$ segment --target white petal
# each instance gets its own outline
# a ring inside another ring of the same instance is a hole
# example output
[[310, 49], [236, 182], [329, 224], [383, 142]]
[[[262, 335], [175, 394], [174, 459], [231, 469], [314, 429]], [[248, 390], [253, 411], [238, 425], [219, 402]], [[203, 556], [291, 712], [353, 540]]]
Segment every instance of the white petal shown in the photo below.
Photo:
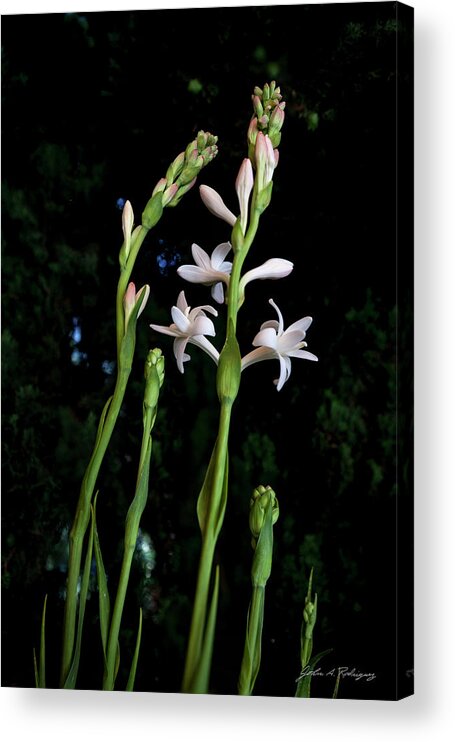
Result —
[[223, 304], [224, 302], [224, 293], [223, 284], [222, 282], [218, 282], [212, 286], [211, 293], [213, 299], [218, 303]]
[[237, 219], [233, 213], [226, 207], [220, 195], [212, 188], [202, 184], [199, 189], [202, 200], [210, 212], [216, 216], [224, 220], [233, 227]]
[[206, 270], [210, 270], [212, 266], [211, 265], [211, 261], [209, 256], [205, 250], [204, 250], [195, 243], [193, 243], [191, 247], [193, 258], [196, 264], [197, 265]]
[[184, 314], [178, 306], [171, 307], [171, 312], [172, 318], [175, 324], [180, 332], [186, 334], [190, 326], [190, 322], [186, 315]]
[[272, 349], [276, 349], [279, 338], [277, 335], [275, 330], [271, 328], [266, 328], [259, 331], [255, 337], [252, 342], [253, 346], [262, 346], [267, 347]]
[[175, 325], [169, 327], [165, 326], [162, 326], [154, 324], [150, 324], [150, 327], [156, 331], [161, 333], [175, 337], [179, 337], [180, 335]]
[[218, 316], [218, 313], [216, 309], [209, 305], [202, 305], [191, 310], [189, 314], [189, 319], [192, 323], [200, 315], [205, 315], [205, 311], [215, 316]]
[[292, 350], [288, 352], [288, 356], [297, 357], [303, 359], [314, 361], [318, 361], [318, 357], [309, 351], [297, 349], [296, 350]]
[[185, 353], [185, 349], [188, 342], [188, 338], [186, 337], [184, 338], [176, 338], [173, 347], [174, 353], [177, 363], [178, 370], [182, 373], [184, 373], [183, 363], [190, 360], [190, 356]]
[[255, 363], [259, 362], [263, 360], [268, 360], [276, 358], [276, 353], [272, 350], [268, 348], [263, 347], [259, 347], [249, 353], [241, 359], [241, 367], [242, 371], [249, 366]]
[[269, 327], [273, 328], [276, 332], [278, 332], [279, 326], [279, 324], [277, 320], [269, 320], [261, 324], [260, 330], [265, 329]]
[[213, 323], [209, 318], [204, 315], [199, 315], [191, 325], [191, 336], [198, 335], [208, 335], [213, 336], [216, 334], [215, 329]]
[[[308, 330], [313, 320], [311, 316], [307, 316], [297, 321], [289, 326], [286, 331], [287, 332], [295, 330], [299, 330], [304, 333]], [[305, 337], [305, 334], [302, 336]]]
[[177, 300], [176, 305], [180, 310], [183, 314], [186, 314], [186, 310], [189, 309], [186, 299], [184, 291], [182, 290], [179, 294]]
[[219, 359], [219, 352], [208, 339], [201, 335], [196, 335], [189, 338], [189, 342], [199, 347], [203, 350], [217, 363]]
[[260, 266], [249, 271], [241, 278], [239, 291], [241, 295], [245, 287], [250, 281], [257, 279], [278, 279], [289, 275], [293, 268], [293, 263], [287, 260], [278, 258], [273, 258], [268, 260]]
[[211, 256], [211, 266], [216, 270], [224, 270], [221, 266], [227, 255], [232, 247], [230, 242], [225, 242], [218, 245], [214, 250]]
[[278, 344], [277, 346], [280, 353], [287, 353], [292, 349], [296, 349], [301, 347], [302, 336], [302, 332], [298, 330], [291, 331], [286, 330], [282, 335], [278, 337]]
[[194, 265], [183, 265], [178, 268], [177, 272], [183, 279], [193, 283], [209, 284], [213, 283], [214, 278], [213, 271]]
[[279, 355], [280, 367], [280, 375], [278, 380], [274, 380], [277, 385], [277, 391], [280, 391], [284, 384], [288, 379], [290, 375], [291, 371], [291, 363], [290, 359], [285, 356]]

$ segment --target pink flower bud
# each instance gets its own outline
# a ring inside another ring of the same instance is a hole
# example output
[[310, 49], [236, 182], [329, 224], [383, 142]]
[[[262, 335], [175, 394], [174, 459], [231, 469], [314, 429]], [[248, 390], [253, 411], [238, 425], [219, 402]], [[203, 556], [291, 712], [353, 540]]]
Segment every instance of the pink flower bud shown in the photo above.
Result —
[[227, 208], [219, 194], [212, 188], [202, 184], [199, 189], [201, 197], [205, 205], [211, 213], [227, 222], [232, 226], [234, 225], [237, 220], [234, 214]]
[[137, 319], [146, 306], [150, 292], [150, 287], [147, 285], [144, 286], [136, 293], [135, 283], [130, 282], [125, 293], [124, 300], [123, 300], [125, 316], [125, 333], [126, 333], [128, 322], [136, 306], [139, 305], [139, 307], [136, 318]]
[[273, 177], [273, 172], [276, 165], [276, 161], [273, 146], [268, 135], [265, 135], [260, 131], [257, 136], [255, 148], [255, 157], [258, 182], [258, 194], [269, 184]]
[[167, 185], [167, 183], [166, 178], [160, 178], [160, 179], [157, 183], [152, 193], [152, 198], [157, 193], [162, 192], [164, 191]]
[[130, 201], [126, 201], [122, 213], [122, 227], [124, 238], [124, 244], [125, 256], [127, 259], [130, 250], [131, 242], [131, 235], [133, 227], [134, 221], [134, 215], [132, 207]]
[[179, 188], [179, 186], [175, 183], [171, 185], [163, 192], [162, 201], [162, 203], [163, 207], [167, 206], [172, 199], [173, 199], [177, 192]]
[[248, 216], [248, 208], [249, 200], [254, 183], [254, 177], [251, 162], [249, 158], [245, 158], [242, 163], [237, 177], [235, 185], [240, 207], [240, 222], [243, 234], [245, 235], [247, 226]]

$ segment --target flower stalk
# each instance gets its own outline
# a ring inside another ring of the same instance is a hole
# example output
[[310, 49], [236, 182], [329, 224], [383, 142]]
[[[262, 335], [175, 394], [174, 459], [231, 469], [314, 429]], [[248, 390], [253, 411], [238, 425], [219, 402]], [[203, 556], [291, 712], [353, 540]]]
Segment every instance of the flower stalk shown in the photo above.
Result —
[[67, 588], [64, 614], [62, 656], [60, 674], [60, 686], [64, 686], [71, 667], [74, 650], [79, 580], [84, 540], [90, 518], [90, 510], [98, 475], [122, 405], [132, 365], [135, 346], [135, 333], [137, 317], [143, 310], [149, 294], [149, 288], [145, 287], [136, 294], [131, 287], [130, 278], [141, 246], [151, 228], [157, 224], [166, 206], [175, 206], [195, 182], [198, 174], [217, 154], [216, 137], [208, 133], [199, 132], [198, 136], [174, 162], [168, 170], [166, 178], [159, 181], [142, 214], [142, 224], [133, 230], [134, 214], [130, 203], [126, 202], [122, 216], [123, 243], [119, 253], [120, 273], [117, 288], [116, 303], [117, 376], [113, 395], [106, 404], [101, 417], [96, 442], [82, 482], [75, 518], [70, 532]]
[[135, 494], [126, 516], [123, 559], [116, 597], [114, 605], [107, 644], [106, 663], [103, 684], [103, 690], [113, 690], [115, 681], [115, 671], [120, 628], [133, 557], [138, 535], [140, 522], [148, 497], [148, 488], [152, 443], [151, 433], [156, 418], [159, 393], [164, 379], [164, 359], [159, 349], [149, 351], [145, 366], [145, 386], [143, 406], [143, 433]]
[[[258, 154], [261, 166], [254, 176], [251, 168], [242, 162], [236, 183], [241, 213], [232, 226], [231, 241], [234, 254], [227, 295], [227, 321], [225, 342], [218, 361], [217, 378], [217, 388], [220, 404], [220, 410], [218, 434], [204, 484], [199, 496], [197, 509], [202, 536], [202, 542], [195, 596], [182, 687], [183, 692], [207, 692], [209, 679], [207, 672], [201, 681], [202, 656], [207, 620], [214, 556], [217, 540], [224, 518], [228, 487], [228, 444], [232, 409], [239, 390], [241, 367], [240, 353], [236, 334], [238, 313], [241, 305], [240, 285], [243, 265], [258, 230], [260, 218], [266, 205], [265, 192], [270, 202], [273, 171], [277, 160], [266, 144], [259, 139], [258, 147], [263, 149], [269, 159], [263, 163]], [[205, 190], [203, 199], [210, 211], [232, 225], [232, 213], [225, 207], [221, 198], [214, 192]], [[251, 195], [249, 215], [247, 220], [247, 203]], [[273, 157], [274, 167], [267, 167]]]
[[252, 545], [254, 552], [251, 574], [252, 586], [252, 594], [247, 617], [247, 623], [244, 650], [238, 683], [238, 689], [239, 695], [252, 695], [256, 679], [260, 668], [261, 658], [262, 633], [264, 616], [265, 588], [271, 572], [273, 549], [273, 526], [279, 517], [279, 506], [274, 492], [271, 487], [261, 486], [254, 490], [250, 503], [250, 527], [252, 535]]

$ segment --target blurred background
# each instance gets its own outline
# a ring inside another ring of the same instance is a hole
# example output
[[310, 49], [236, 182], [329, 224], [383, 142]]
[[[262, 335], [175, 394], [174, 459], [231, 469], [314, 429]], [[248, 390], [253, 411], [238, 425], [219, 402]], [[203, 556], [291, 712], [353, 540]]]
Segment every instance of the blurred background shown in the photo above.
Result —
[[[319, 600], [314, 652], [330, 649], [312, 686], [313, 696], [332, 697], [335, 667], [375, 675], [371, 681], [342, 678], [339, 697], [390, 699], [412, 690], [412, 90], [412, 29], [409, 8], [388, 2], [369, 3], [3, 16], [2, 351], [2, 686], [33, 687], [33, 647], [38, 647], [42, 604], [47, 593], [48, 686], [56, 688], [67, 561], [67, 538], [99, 416], [115, 380], [115, 307], [122, 204], [129, 198], [138, 218], [158, 179], [201, 128], [219, 135], [219, 154], [198, 179], [220, 191], [230, 209], [237, 211], [234, 181], [245, 154], [253, 87], [277, 79], [287, 106], [271, 205], [264, 215], [246, 267], [251, 268], [274, 256], [294, 261], [293, 274], [278, 282], [252, 282], [240, 315], [239, 338], [244, 355], [262, 322], [275, 317], [268, 298], [280, 305], [286, 326], [306, 315], [315, 317], [306, 340], [320, 363], [294, 362], [290, 381], [277, 393], [278, 362], [258, 364], [245, 371], [230, 430], [231, 482], [226, 519], [216, 555], [221, 569], [221, 593], [211, 692], [235, 695], [250, 592], [251, 547], [248, 520], [250, 494], [259, 483], [273, 485], [280, 503], [272, 575], [267, 586], [262, 665], [255, 689], [257, 695], [293, 696], [300, 667], [300, 626], [311, 567]], [[135, 641], [139, 605], [145, 614], [136, 690], [179, 692], [200, 545], [195, 506], [218, 426], [214, 364], [194, 346], [183, 377], [176, 369], [170, 340], [151, 331], [149, 323], [170, 324], [170, 309], [182, 287], [192, 307], [208, 302], [208, 289], [182, 282], [175, 268], [190, 261], [193, 241], [208, 251], [229, 238], [229, 227], [207, 212], [194, 187], [174, 210], [169, 209], [144, 243], [133, 275], [136, 285], [151, 284], [151, 298], [139, 322], [136, 359], [122, 412], [99, 478], [98, 526], [111, 592], [116, 588], [122, 549], [124, 519], [134, 491], [142, 424], [143, 364], [149, 347], [160, 346], [167, 357], [166, 374], [155, 430], [149, 499], [137, 546], [121, 636], [121, 664], [116, 687], [124, 689]], [[93, 571], [86, 621], [79, 687], [95, 690], [101, 686], [103, 661], [98, 631], [96, 575]]]

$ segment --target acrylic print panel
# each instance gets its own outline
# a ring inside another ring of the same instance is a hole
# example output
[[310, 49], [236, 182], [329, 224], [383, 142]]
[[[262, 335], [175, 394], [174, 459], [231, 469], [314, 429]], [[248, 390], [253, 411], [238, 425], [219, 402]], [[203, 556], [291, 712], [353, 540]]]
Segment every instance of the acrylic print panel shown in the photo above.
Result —
[[3, 287], [5, 302], [3, 345], [3, 686], [176, 693], [396, 700], [413, 693], [412, 524], [412, 335], [413, 309], [412, 172], [413, 10], [399, 2], [19, 15], [4, 17]]

